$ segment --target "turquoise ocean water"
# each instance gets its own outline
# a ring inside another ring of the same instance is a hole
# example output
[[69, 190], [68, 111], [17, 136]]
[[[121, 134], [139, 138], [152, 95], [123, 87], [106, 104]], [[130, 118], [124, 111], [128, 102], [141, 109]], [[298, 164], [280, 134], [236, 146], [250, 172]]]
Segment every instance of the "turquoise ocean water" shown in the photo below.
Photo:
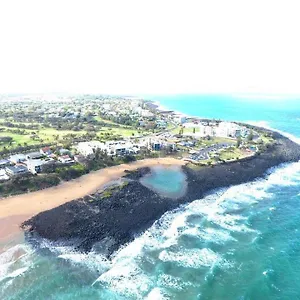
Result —
[[[85, 254], [77, 253], [66, 247], [54, 248], [46, 240], [39, 251], [24, 243], [12, 247], [0, 255], [0, 299], [245, 299], [300, 299], [300, 163], [292, 163], [271, 170], [266, 179], [227, 188], [210, 195], [204, 199], [199, 199], [174, 211], [167, 213], [142, 235], [116, 253], [110, 261], [95, 253]], [[300, 104], [299, 99], [281, 100], [251, 99], [227, 96], [182, 96], [151, 97], [167, 107], [188, 114], [211, 118], [257, 122], [287, 133], [293, 140], [300, 141]]]

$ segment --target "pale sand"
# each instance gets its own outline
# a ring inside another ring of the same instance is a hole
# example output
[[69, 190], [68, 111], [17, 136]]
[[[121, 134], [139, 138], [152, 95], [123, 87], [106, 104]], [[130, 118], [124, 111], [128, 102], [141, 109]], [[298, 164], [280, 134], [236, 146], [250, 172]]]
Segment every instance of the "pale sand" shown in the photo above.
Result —
[[24, 240], [24, 235], [20, 228], [19, 224], [21, 224], [24, 220], [28, 218], [30, 216], [22, 215], [19, 216], [17, 215], [13, 216], [10, 216], [3, 218], [0, 219], [0, 254], [9, 248], [13, 246], [23, 242]]
[[111, 181], [119, 178], [125, 174], [124, 170], [134, 170], [138, 168], [157, 165], [183, 165], [187, 163], [185, 161], [172, 158], [156, 158], [154, 159], [149, 159], [141, 160], [128, 164], [124, 164], [107, 168], [90, 173], [79, 178], [68, 182], [64, 182], [57, 186], [42, 190], [1, 199], [0, 202], [0, 226], [4, 225], [0, 231], [0, 239], [5, 239], [20, 230], [19, 226], [26, 220], [35, 215], [43, 211], [48, 210], [73, 200], [95, 192], [102, 187]]

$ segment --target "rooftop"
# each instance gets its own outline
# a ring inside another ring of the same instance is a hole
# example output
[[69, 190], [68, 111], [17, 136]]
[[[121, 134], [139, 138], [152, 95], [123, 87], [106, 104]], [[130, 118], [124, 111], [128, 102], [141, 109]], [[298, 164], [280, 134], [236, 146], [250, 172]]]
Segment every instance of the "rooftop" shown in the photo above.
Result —
[[6, 159], [1, 159], [0, 162], [0, 167], [1, 165], [5, 165], [9, 163], [10, 163], [10, 161]]
[[9, 166], [5, 168], [9, 170], [13, 173], [16, 174], [21, 173], [29, 171], [28, 170], [25, 166], [19, 165], [15, 166]]

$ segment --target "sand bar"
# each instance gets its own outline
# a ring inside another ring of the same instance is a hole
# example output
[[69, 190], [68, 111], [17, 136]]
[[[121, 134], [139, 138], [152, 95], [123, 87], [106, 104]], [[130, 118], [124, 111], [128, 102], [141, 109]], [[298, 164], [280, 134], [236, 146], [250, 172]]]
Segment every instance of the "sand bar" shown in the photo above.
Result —
[[157, 158], [153, 159], [140, 160], [129, 164], [123, 164], [107, 168], [92, 172], [72, 181], [62, 183], [57, 186], [38, 191], [0, 199], [0, 221], [5, 227], [0, 232], [0, 239], [5, 239], [18, 230], [21, 223], [33, 216], [43, 211], [48, 210], [73, 200], [94, 192], [111, 181], [119, 178], [125, 174], [124, 170], [134, 170], [138, 168], [157, 165], [185, 165], [185, 161], [172, 158]]

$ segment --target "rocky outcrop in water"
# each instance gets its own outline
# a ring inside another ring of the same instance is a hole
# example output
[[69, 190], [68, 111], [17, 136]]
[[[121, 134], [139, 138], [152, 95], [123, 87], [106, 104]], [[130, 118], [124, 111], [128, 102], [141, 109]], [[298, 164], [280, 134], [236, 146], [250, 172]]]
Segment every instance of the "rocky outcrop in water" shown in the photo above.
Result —
[[124, 244], [131, 241], [136, 236], [148, 228], [167, 211], [171, 210], [182, 204], [201, 198], [209, 192], [218, 188], [244, 183], [266, 175], [267, 170], [283, 163], [300, 161], [300, 146], [277, 133], [272, 133], [277, 141], [262, 154], [239, 161], [221, 164], [211, 167], [205, 167], [197, 169], [192, 169], [186, 166], [183, 169], [187, 177], [188, 186], [186, 195], [178, 199], [165, 198], [143, 186], [137, 179], [149, 172], [150, 168], [144, 168], [126, 175], [131, 180], [126, 184], [75, 200], [50, 210], [41, 213], [24, 223], [23, 227], [26, 231], [27, 238], [34, 237], [43, 237], [59, 244], [71, 244], [81, 251], [89, 251], [94, 248], [108, 256]]

